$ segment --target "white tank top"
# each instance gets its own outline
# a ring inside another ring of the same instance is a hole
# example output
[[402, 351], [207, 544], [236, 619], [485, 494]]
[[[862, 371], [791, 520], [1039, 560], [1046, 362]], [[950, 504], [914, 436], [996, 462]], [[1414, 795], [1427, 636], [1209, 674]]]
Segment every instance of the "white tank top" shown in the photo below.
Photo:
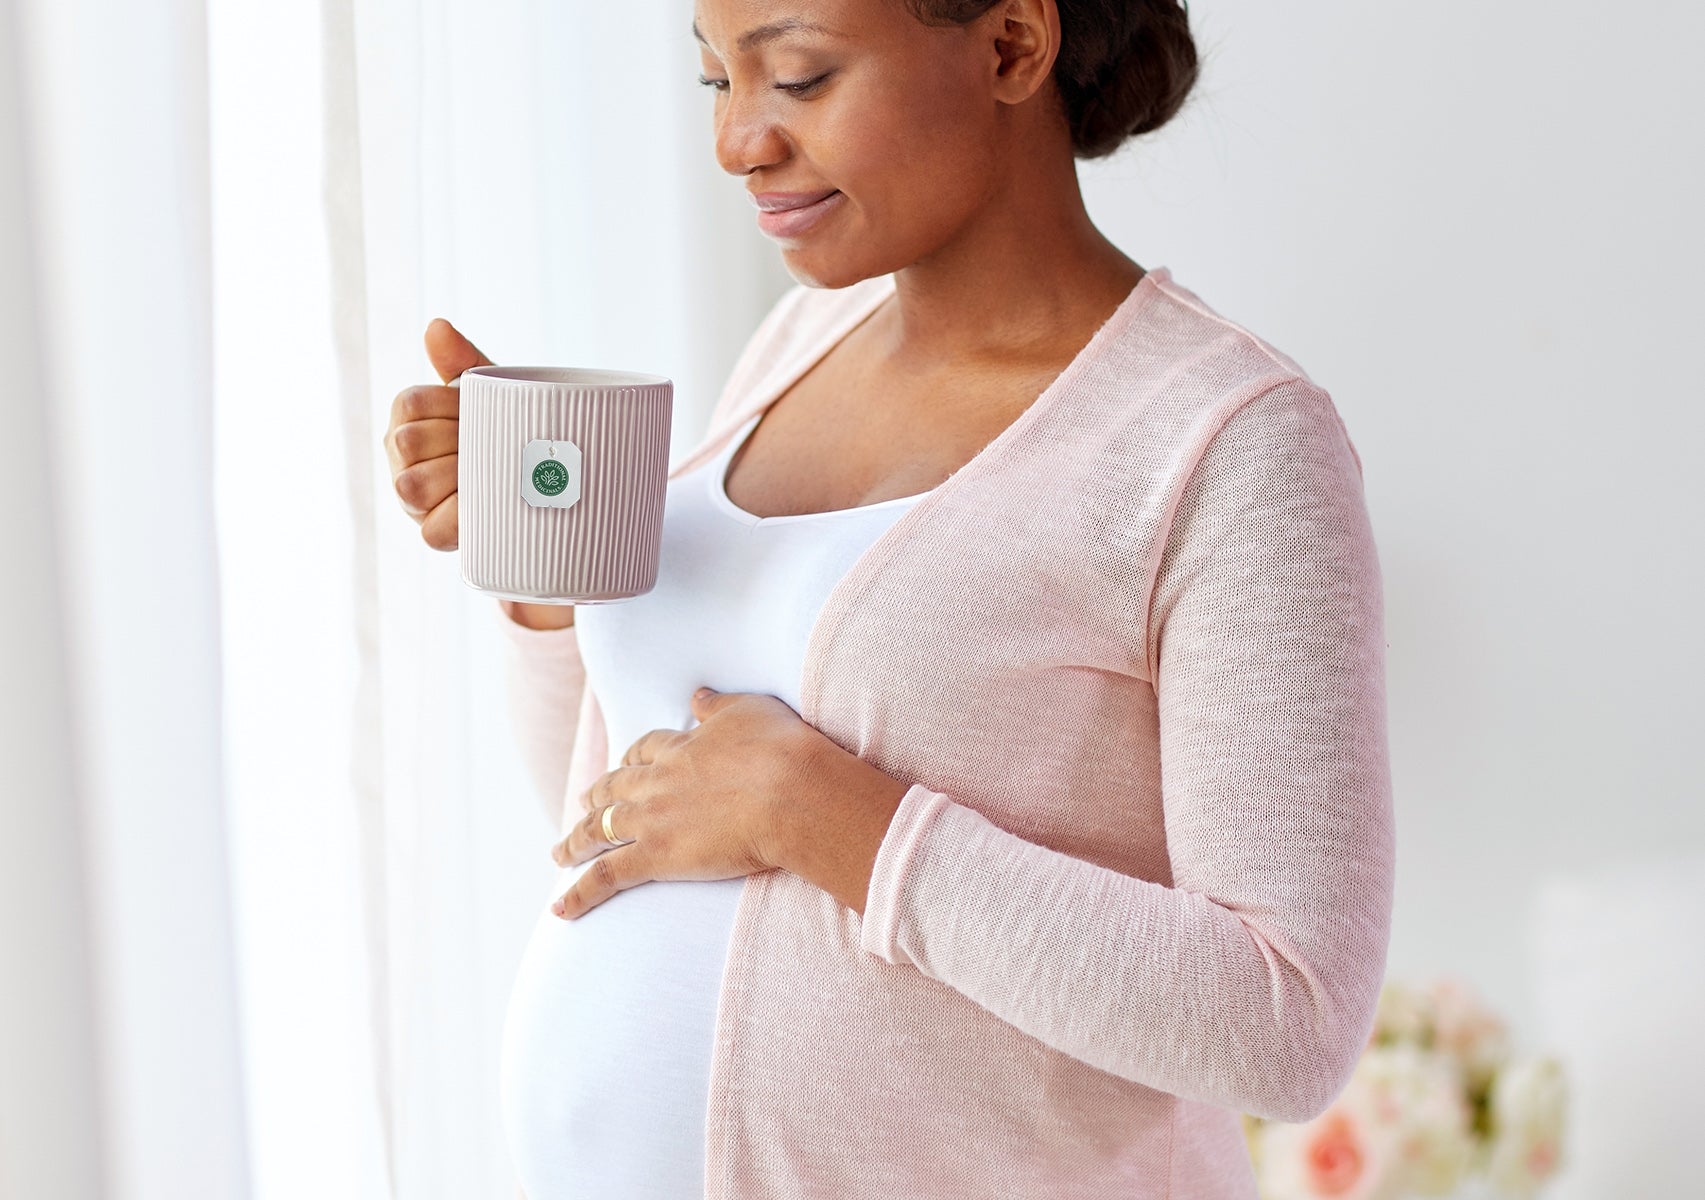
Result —
[[[513, 985], [503, 1037], [501, 1103], [509, 1151], [528, 1200], [680, 1200], [704, 1195], [704, 1142], [713, 1033], [726, 952], [743, 880], [648, 882], [618, 893], [573, 922], [558, 918], [547, 908], [591, 863], [558, 871]], [[759, 517], [734, 506], [723, 487], [729, 462], [762, 417], [753, 415], [715, 458], [667, 485], [659, 578], [653, 591], [626, 601], [576, 607], [578, 645], [607, 727], [611, 770], [635, 740], [653, 728], [691, 729], [690, 692], [697, 687], [775, 695], [797, 711], [804, 651], [812, 626], [830, 590], [878, 536], [924, 493], [831, 512]]]

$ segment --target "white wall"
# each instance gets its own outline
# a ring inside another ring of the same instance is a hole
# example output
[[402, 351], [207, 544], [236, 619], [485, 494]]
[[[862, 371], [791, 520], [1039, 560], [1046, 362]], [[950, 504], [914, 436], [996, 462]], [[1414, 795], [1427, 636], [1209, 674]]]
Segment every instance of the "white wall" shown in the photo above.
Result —
[[[1199, 0], [1190, 9], [1206, 59], [1200, 87], [1175, 125], [1082, 172], [1096, 223], [1144, 266], [1165, 265], [1209, 303], [1290, 353], [1332, 394], [1360, 452], [1385, 577], [1393, 770], [1399, 816], [1398, 898], [1389, 973], [1417, 980], [1461, 972], [1512, 1020], [1518, 1045], [1537, 1050], [1579, 1025], [1546, 1016], [1563, 1000], [1544, 991], [1562, 972], [1535, 947], [1535, 925], [1569, 905], [1541, 903], [1546, 880], [1652, 866], [1705, 848], [1704, 700], [1705, 390], [1698, 352], [1704, 325], [1705, 99], [1705, 9], [1670, 0], [1623, 9], [1580, 1], [1408, 6]], [[1641, 994], [1610, 984], [1600, 1035], [1639, 1021]], [[1660, 951], [1698, 961], [1700, 940]], [[1700, 1054], [1677, 1028], [1675, 1055]]]

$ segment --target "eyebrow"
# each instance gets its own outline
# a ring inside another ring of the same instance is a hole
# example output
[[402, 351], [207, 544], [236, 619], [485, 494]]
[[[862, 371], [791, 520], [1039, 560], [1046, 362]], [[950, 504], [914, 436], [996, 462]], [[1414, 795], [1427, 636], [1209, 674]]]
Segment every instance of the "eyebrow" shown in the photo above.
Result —
[[[737, 45], [742, 52], [791, 33], [812, 32], [835, 36], [835, 31], [803, 18], [793, 17], [770, 22], [751, 29], [738, 38]], [[708, 45], [694, 19], [692, 26], [693, 37], [703, 44]]]

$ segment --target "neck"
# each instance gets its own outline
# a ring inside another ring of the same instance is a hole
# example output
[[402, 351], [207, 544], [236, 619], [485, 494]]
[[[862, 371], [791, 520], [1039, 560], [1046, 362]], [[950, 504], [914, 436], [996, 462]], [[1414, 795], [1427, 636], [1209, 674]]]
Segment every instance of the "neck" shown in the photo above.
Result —
[[1146, 272], [1095, 228], [1084, 206], [1075, 171], [1069, 160], [1064, 172], [1010, 172], [1006, 178], [1031, 182], [997, 198], [930, 255], [895, 272], [896, 295], [887, 315], [892, 360], [896, 365], [977, 361], [1007, 362], [1056, 356], [1063, 344], [1075, 352], [1086, 325], [1092, 332], [1129, 294]]

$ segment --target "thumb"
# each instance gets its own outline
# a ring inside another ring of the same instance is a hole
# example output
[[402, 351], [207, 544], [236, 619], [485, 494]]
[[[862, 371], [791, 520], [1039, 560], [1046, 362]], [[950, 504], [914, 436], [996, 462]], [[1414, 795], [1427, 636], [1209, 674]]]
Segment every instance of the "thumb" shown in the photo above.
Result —
[[431, 321], [427, 327], [424, 339], [427, 352], [432, 365], [444, 383], [448, 384], [466, 370], [474, 366], [493, 365], [491, 361], [447, 320], [440, 317]]

